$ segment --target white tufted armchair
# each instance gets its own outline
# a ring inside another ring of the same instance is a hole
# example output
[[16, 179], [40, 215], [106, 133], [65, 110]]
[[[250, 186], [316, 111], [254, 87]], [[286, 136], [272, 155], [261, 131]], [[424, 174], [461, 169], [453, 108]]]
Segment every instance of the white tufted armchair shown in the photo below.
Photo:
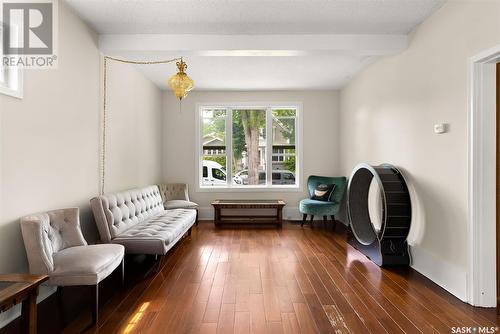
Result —
[[175, 209], [196, 209], [196, 225], [198, 225], [198, 204], [190, 201], [189, 197], [188, 186], [187, 184], [179, 183], [171, 183], [167, 184], [161, 184], [159, 188], [163, 202], [164, 207], [166, 210]]
[[88, 245], [81, 232], [78, 208], [68, 208], [29, 215], [21, 218], [21, 227], [31, 274], [44, 274], [49, 276], [48, 284], [59, 287], [67, 286], [86, 285], [92, 287], [94, 299], [92, 318], [94, 325], [98, 319], [98, 305], [99, 283], [108, 276], [121, 264], [122, 274], [122, 283], [124, 278], [124, 249], [123, 245], [113, 244]]

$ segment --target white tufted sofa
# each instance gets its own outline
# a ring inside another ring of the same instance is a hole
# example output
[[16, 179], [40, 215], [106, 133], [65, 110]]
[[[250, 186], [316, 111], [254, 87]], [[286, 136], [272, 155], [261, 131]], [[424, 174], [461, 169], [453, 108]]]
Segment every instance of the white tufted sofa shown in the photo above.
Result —
[[165, 210], [158, 186], [154, 185], [142, 188], [116, 193], [102, 195], [91, 200], [91, 206], [102, 242], [115, 243], [125, 246], [126, 253], [164, 255], [186, 233], [190, 234], [192, 226], [196, 220], [196, 209], [181, 209]]

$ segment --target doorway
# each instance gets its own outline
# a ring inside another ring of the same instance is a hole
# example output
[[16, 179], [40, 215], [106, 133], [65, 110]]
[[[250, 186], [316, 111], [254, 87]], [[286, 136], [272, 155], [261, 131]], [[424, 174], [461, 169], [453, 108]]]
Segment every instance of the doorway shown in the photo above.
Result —
[[497, 129], [497, 65], [500, 61], [500, 45], [482, 52], [470, 59], [469, 76], [470, 82], [468, 134], [469, 139], [468, 152], [469, 159], [468, 188], [468, 227], [467, 231], [468, 263], [466, 278], [466, 295], [464, 299], [474, 306], [491, 307], [497, 307], [497, 285], [499, 280], [497, 274], [497, 256], [492, 256], [500, 252], [497, 248], [497, 214], [497, 183], [491, 181], [496, 180], [498, 171], [496, 164], [497, 156]]
[[496, 119], [497, 129], [496, 136], [497, 140], [496, 151], [496, 249], [497, 277], [497, 309], [500, 304], [500, 63], [496, 63]]

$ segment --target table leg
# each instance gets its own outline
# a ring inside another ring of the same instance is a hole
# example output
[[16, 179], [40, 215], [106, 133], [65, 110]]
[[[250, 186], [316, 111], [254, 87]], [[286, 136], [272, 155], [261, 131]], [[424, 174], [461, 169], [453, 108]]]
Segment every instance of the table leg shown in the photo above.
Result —
[[280, 207], [277, 209], [277, 213], [278, 227], [281, 228], [282, 228], [282, 207]]
[[220, 208], [215, 208], [215, 214], [214, 221], [216, 228], [219, 224], [220, 220]]
[[37, 288], [34, 292], [30, 293], [29, 297], [22, 302], [21, 322], [22, 328], [22, 333], [36, 334], [37, 330], [37, 306], [36, 302], [37, 296]]

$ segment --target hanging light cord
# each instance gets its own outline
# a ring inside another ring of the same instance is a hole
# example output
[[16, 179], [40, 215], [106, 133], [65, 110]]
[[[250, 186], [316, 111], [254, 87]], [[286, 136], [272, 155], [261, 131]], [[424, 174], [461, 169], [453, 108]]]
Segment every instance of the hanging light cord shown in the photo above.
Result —
[[110, 60], [122, 63], [140, 65], [148, 65], [165, 64], [174, 62], [178, 61], [182, 61], [182, 57], [174, 58], [166, 60], [150, 61], [137, 61], [118, 58], [113, 57], [104, 55], [103, 60], [103, 96], [102, 113], [101, 142], [100, 177], [101, 175], [100, 193], [98, 194], [103, 195], [105, 192], [105, 186], [106, 164], [106, 142], [107, 120], [107, 92], [108, 70], [108, 60]]

